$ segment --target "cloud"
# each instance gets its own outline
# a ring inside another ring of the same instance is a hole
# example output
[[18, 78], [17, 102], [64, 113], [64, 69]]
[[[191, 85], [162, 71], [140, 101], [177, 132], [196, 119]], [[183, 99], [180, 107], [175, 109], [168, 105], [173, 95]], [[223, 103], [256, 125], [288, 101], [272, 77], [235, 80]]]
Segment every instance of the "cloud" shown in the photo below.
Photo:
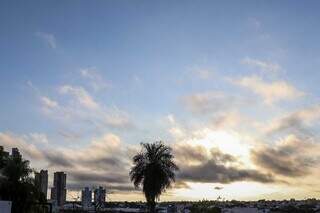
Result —
[[270, 183], [276, 181], [271, 174], [266, 173], [262, 173], [256, 170], [251, 169], [241, 168], [241, 163], [236, 157], [229, 154], [222, 153], [220, 150], [214, 148], [209, 151], [201, 146], [190, 146], [181, 144], [180, 146], [175, 145], [174, 150], [177, 161], [181, 171], [177, 174], [181, 181], [188, 181], [208, 183], [228, 183], [240, 181], [252, 181], [266, 183]]
[[131, 165], [131, 158], [134, 148], [127, 144], [123, 144], [118, 136], [110, 133], [97, 138], [92, 139], [89, 145], [81, 148], [74, 148], [58, 147], [50, 145], [50, 143], [40, 149], [39, 147], [40, 143], [30, 140], [33, 138], [47, 138], [42, 134], [36, 133], [19, 137], [10, 133], [0, 133], [0, 144], [7, 149], [15, 147], [19, 148], [24, 158], [31, 160], [31, 164], [34, 165], [41, 166], [37, 169], [43, 168], [47, 168], [52, 171], [62, 170], [66, 172], [68, 176], [68, 183], [85, 186], [89, 184], [99, 185], [120, 184], [130, 184], [128, 173]]
[[25, 137], [27, 136], [22, 137], [9, 133], [0, 132], [0, 144], [5, 147], [3, 148], [10, 149], [14, 147], [20, 148], [19, 149], [23, 154], [32, 159], [38, 160], [43, 158], [43, 154], [41, 150], [37, 148], [38, 147], [34, 144], [32, 143], [35, 141], [29, 140], [33, 137]]
[[208, 154], [206, 149], [205, 148], [205, 147], [199, 145], [197, 146], [191, 146], [188, 144], [178, 143], [174, 146], [173, 150], [176, 157], [176, 160], [179, 165], [186, 164], [198, 164], [208, 159]]
[[47, 134], [39, 133], [31, 133], [29, 134], [24, 136], [25, 139], [26, 137], [26, 140], [30, 140], [35, 143], [40, 144], [48, 144], [48, 139], [46, 135]]
[[248, 57], [245, 58], [241, 60], [241, 63], [250, 66], [254, 68], [258, 68], [259, 70], [264, 72], [268, 74], [274, 74], [278, 73], [282, 70], [283, 70], [281, 66], [279, 64], [266, 61], [259, 60]]
[[67, 155], [62, 152], [61, 152], [54, 150], [46, 151], [44, 151], [45, 160], [48, 162], [48, 167], [57, 167], [61, 168], [61, 167], [65, 168], [74, 166], [74, 165]]
[[56, 40], [55, 36], [52, 34], [44, 32], [36, 32], [35, 35], [40, 38], [45, 42], [47, 43], [47, 45], [53, 49], [55, 49], [57, 47]]
[[222, 190], [223, 188], [224, 187], [216, 186], [213, 188], [216, 190]]
[[71, 149], [69, 148], [49, 150], [45, 151], [45, 161], [47, 161], [50, 168], [58, 168], [66, 171], [73, 181], [84, 184], [88, 184], [93, 181], [97, 184], [119, 183], [128, 182], [128, 173], [130, 166], [130, 152], [131, 154], [130, 146], [122, 144], [119, 137], [113, 134], [106, 134], [101, 137], [93, 139], [88, 146], [77, 149]]
[[[103, 131], [107, 127], [119, 129], [130, 129], [134, 127], [134, 124], [133, 124], [129, 114], [115, 106], [106, 107], [102, 104], [98, 103], [90, 93], [84, 88], [79, 86], [63, 85], [58, 88], [62, 101], [68, 94], [69, 98], [65, 101], [58, 102], [46, 96], [40, 96], [41, 108], [44, 114], [52, 118], [61, 122], [64, 124], [68, 124], [68, 129], [76, 124], [78, 129], [80, 124], [88, 126], [88, 122], [92, 127]], [[66, 136], [66, 134], [62, 134], [62, 136]], [[77, 132], [76, 135], [80, 135]]]
[[44, 107], [50, 109], [57, 108], [59, 106], [57, 102], [53, 100], [46, 96], [42, 96], [41, 99], [41, 101]]
[[224, 111], [229, 109], [234, 106], [234, 105], [239, 103], [239, 101], [236, 97], [227, 95], [225, 93], [219, 92], [204, 92], [202, 93], [197, 93], [185, 96], [182, 99], [183, 103], [188, 110], [192, 112], [197, 114], [201, 114], [216, 113], [220, 111]]
[[90, 68], [85, 68], [80, 70], [80, 73], [82, 77], [88, 80], [89, 80], [91, 86], [94, 90], [95, 91], [99, 91], [103, 89], [107, 88], [111, 86], [111, 84], [110, 82], [106, 82], [101, 76], [97, 70], [97, 69], [93, 67], [88, 67]]
[[261, 128], [263, 132], [264, 133], [268, 136], [279, 133], [294, 133], [300, 135], [312, 135], [311, 131], [310, 130], [315, 122], [317, 122], [320, 117], [320, 105], [314, 105], [309, 107], [308, 107], [288, 114], [280, 118], [275, 119], [273, 120], [265, 126]]
[[107, 109], [108, 113], [106, 113], [104, 122], [105, 121], [107, 125], [117, 128], [124, 128], [122, 127], [128, 128], [132, 128], [133, 126], [132, 121], [131, 123], [130, 117], [127, 112], [121, 110], [116, 107], [111, 108], [113, 109], [108, 110]]
[[59, 130], [58, 133], [59, 135], [68, 140], [73, 140], [80, 139], [81, 136], [82, 135], [71, 131], [65, 130]]
[[212, 127], [215, 129], [222, 129], [231, 128], [237, 126], [240, 122], [244, 122], [246, 120], [242, 114], [241, 114], [237, 111], [229, 111], [225, 112], [217, 113], [218, 114], [214, 115], [210, 122]]
[[69, 94], [73, 96], [77, 101], [80, 104], [86, 108], [93, 110], [97, 109], [99, 108], [99, 104], [96, 102], [94, 100], [85, 89], [81, 87], [68, 85], [64, 85], [59, 88], [60, 93], [63, 94]]
[[276, 102], [282, 101], [285, 100], [293, 100], [298, 98], [304, 95], [304, 93], [296, 89], [296, 88], [284, 81], [276, 81], [268, 82], [257, 76], [248, 76], [250, 77], [245, 77], [235, 80], [231, 81], [235, 84], [251, 90], [254, 93], [262, 97], [265, 103], [271, 105]]
[[207, 183], [224, 183], [224, 184], [233, 182], [242, 181], [252, 181], [264, 183], [270, 183], [275, 182], [274, 178], [269, 174], [265, 174], [253, 169], [243, 169], [235, 167], [230, 166], [226, 166], [218, 163], [211, 159], [199, 165], [195, 165], [185, 166], [181, 167], [181, 172], [178, 176], [186, 181], [200, 182]]
[[129, 184], [129, 178], [127, 174], [114, 172], [110, 171], [99, 171], [101, 172], [94, 171], [88, 172], [90, 171], [71, 171], [69, 174], [74, 181], [79, 182], [83, 184], [95, 183], [100, 184], [105, 183], [103, 184], [114, 183], [119, 183], [117, 184], [125, 183]]
[[172, 137], [177, 140], [180, 139], [184, 138], [186, 135], [185, 129], [178, 124], [178, 122], [176, 122], [176, 119], [174, 115], [172, 114], [170, 114], [166, 116], [166, 119], [169, 125], [170, 125], [169, 130], [168, 130]]
[[288, 135], [287, 137], [279, 141], [275, 144], [271, 146], [263, 146], [251, 151], [251, 157], [253, 162], [262, 169], [275, 174], [290, 177], [294, 177], [305, 176], [309, 174], [312, 168], [319, 164], [320, 157], [319, 153], [320, 149], [320, 145], [316, 143], [309, 138], [299, 138], [294, 135]]

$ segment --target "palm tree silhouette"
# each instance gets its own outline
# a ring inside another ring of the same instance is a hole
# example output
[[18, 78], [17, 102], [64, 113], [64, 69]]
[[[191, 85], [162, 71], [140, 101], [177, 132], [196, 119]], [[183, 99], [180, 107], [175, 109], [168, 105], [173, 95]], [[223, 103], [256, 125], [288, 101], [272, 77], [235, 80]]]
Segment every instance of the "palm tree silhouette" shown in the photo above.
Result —
[[155, 200], [159, 198], [162, 192], [164, 192], [166, 188], [170, 187], [171, 183], [175, 181], [175, 173], [178, 169], [177, 165], [173, 161], [174, 156], [173, 156], [171, 147], [165, 145], [161, 142], [157, 142], [153, 143], [141, 143], [142, 151], [133, 157], [133, 162], [134, 166], [131, 168], [130, 175], [131, 180], [137, 189], [141, 184], [150, 212], [155, 212], [155, 207], [156, 203]]

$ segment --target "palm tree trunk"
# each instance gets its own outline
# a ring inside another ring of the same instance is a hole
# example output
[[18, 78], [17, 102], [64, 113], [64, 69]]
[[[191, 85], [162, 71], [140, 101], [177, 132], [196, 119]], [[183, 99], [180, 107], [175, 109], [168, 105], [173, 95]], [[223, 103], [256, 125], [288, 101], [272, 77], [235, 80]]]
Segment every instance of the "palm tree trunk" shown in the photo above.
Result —
[[149, 210], [150, 213], [155, 213], [156, 211], [156, 204], [155, 199], [151, 199], [147, 201], [148, 206]]
[[156, 211], [155, 206], [156, 208], [156, 204], [155, 200], [151, 200], [148, 205], [149, 205], [149, 209], [150, 213], [155, 213]]

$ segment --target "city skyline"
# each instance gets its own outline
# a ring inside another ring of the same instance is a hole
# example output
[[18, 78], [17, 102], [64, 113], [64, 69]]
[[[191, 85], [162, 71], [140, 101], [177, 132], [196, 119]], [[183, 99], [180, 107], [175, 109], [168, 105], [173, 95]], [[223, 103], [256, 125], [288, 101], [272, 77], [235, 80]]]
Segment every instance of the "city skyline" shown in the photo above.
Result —
[[320, 33], [318, 11], [320, 4], [316, 1], [301, 2], [283, 1], [254, 1], [248, 0], [238, 3], [231, 1], [132, 1], [98, 1], [92, 4], [82, 0], [65, 2], [31, 1], [26, 2], [10, 1], [0, 2], [0, 59], [0, 97], [2, 101], [0, 111], [0, 144], [7, 151], [17, 147], [25, 159], [30, 160], [31, 167], [38, 171], [47, 170], [48, 188], [54, 185], [54, 172], [63, 171], [69, 177], [66, 185], [68, 201], [86, 187], [102, 186], [107, 189], [108, 199], [115, 201], [127, 201], [144, 200], [143, 194], [130, 183], [129, 175], [133, 155], [141, 150], [140, 143], [162, 141], [173, 149], [174, 159], [180, 169], [177, 173], [175, 185], [161, 196], [161, 200], [194, 200], [223, 198], [242, 200], [281, 199], [319, 197], [320, 193], [319, 171], [320, 159], [319, 122], [320, 112], [319, 87], [320, 47], [317, 41]]

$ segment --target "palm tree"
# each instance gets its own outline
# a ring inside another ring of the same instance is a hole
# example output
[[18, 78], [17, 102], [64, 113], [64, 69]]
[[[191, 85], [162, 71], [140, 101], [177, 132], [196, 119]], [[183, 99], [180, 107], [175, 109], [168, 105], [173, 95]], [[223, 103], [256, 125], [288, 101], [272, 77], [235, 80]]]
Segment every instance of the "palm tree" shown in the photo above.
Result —
[[131, 169], [130, 173], [130, 178], [136, 188], [138, 188], [141, 184], [150, 212], [155, 212], [155, 208], [156, 200], [160, 197], [161, 193], [165, 191], [165, 189], [171, 186], [171, 183], [175, 181], [175, 173], [178, 169], [177, 165], [173, 161], [174, 156], [173, 156], [171, 147], [165, 145], [161, 142], [157, 142], [153, 143], [141, 143], [142, 151], [133, 157], [133, 163], [134, 165]]

